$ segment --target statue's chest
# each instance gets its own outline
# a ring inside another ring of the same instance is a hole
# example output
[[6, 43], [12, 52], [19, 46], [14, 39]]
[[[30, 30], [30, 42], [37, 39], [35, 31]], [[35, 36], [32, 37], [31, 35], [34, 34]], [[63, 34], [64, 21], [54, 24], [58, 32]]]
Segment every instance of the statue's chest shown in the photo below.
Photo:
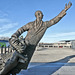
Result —
[[37, 44], [44, 34], [47, 28], [47, 27], [43, 25], [41, 26], [36, 28], [32, 27], [33, 28], [29, 29], [26, 40], [28, 40], [30, 44]]
[[36, 26], [38, 27], [32, 26], [30, 30], [29, 29], [29, 34], [34, 35], [42, 34], [42, 33], [46, 31], [47, 27], [46, 29], [46, 26], [42, 25], [43, 26]]

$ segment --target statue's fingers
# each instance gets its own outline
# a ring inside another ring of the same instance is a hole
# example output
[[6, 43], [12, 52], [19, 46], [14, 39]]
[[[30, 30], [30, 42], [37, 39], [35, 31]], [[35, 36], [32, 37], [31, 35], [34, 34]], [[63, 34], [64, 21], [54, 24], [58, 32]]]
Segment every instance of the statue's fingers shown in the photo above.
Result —
[[71, 7], [72, 5], [71, 1], [70, 3], [69, 1], [68, 6]]
[[72, 3], [70, 1], [70, 6], [72, 6]]
[[65, 10], [67, 7], [67, 2], [65, 5]]

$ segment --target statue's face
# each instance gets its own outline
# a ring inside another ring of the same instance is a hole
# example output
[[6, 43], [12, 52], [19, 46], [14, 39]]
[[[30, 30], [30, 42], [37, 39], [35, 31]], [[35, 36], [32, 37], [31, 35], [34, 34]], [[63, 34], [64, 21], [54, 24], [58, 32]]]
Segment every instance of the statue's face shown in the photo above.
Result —
[[36, 18], [40, 20], [42, 20], [43, 16], [42, 12], [40, 11], [36, 11], [35, 14]]

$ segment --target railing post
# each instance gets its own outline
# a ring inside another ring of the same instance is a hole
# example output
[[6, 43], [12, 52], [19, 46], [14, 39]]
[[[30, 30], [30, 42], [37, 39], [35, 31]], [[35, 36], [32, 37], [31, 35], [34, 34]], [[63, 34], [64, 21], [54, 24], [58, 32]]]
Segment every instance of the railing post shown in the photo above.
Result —
[[1, 53], [1, 46], [0, 48], [0, 55]]
[[5, 54], [14, 52], [13, 51], [13, 49], [9, 46], [7, 47], [0, 47], [0, 54]]
[[9, 45], [8, 47], [8, 54], [9, 52]]
[[6, 45], [5, 48], [5, 55], [7, 51], [6, 50]]
[[1, 47], [1, 54], [3, 54], [3, 47]]

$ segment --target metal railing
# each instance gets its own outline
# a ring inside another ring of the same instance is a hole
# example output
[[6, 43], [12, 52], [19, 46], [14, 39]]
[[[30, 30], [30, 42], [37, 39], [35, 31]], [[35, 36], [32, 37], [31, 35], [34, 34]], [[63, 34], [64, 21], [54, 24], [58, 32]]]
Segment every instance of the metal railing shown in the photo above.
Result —
[[11, 53], [14, 51], [10, 48], [12, 47], [7, 46], [9, 47], [0, 47], [0, 54], [4, 54]]

